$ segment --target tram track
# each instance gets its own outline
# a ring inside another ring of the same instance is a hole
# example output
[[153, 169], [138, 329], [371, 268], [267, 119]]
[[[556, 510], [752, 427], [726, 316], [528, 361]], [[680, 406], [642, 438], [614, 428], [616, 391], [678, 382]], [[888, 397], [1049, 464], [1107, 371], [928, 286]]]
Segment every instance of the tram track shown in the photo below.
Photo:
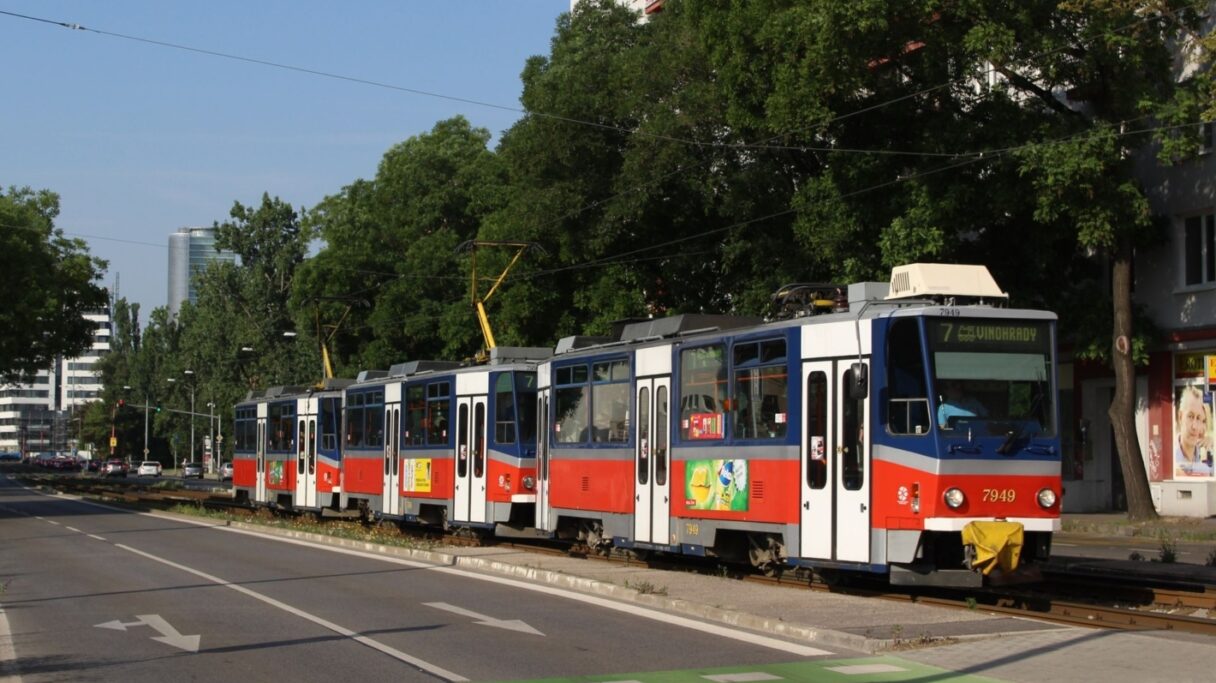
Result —
[[[680, 558], [640, 558], [627, 551], [603, 555], [581, 548], [509, 539], [494, 541], [495, 546], [540, 554], [563, 555], [598, 561], [633, 563], [661, 570], [706, 573], [785, 588], [824, 591], [954, 609], [975, 610], [1021, 618], [1031, 618], [1060, 624], [1123, 630], [1164, 630], [1216, 635], [1216, 586], [1198, 582], [1144, 578], [1103, 577], [1055, 572], [1033, 587], [1010, 587], [974, 589], [922, 588], [895, 591], [891, 586], [855, 582], [849, 585], [827, 584], [803, 569], [767, 576]], [[139, 509], [169, 509], [178, 506], [194, 506], [214, 512], [247, 517], [255, 524], [259, 515], [267, 514], [208, 491], [181, 489], [164, 490], [114, 481], [45, 475], [28, 478], [30, 483]], [[393, 525], [374, 534], [381, 540], [399, 539], [404, 545], [418, 542], [461, 547], [480, 545], [483, 539], [420, 529], [415, 533]], [[313, 518], [319, 526], [345, 521], [373, 530], [377, 525], [360, 523], [356, 516]], [[283, 513], [296, 520], [302, 515]]]

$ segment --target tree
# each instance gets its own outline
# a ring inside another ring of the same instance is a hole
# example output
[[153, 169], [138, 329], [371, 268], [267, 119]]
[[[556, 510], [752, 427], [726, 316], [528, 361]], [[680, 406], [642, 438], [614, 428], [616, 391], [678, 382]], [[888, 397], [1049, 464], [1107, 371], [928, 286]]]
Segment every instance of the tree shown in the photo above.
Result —
[[302, 268], [292, 302], [299, 315], [310, 314], [322, 327], [342, 321], [333, 349], [347, 375], [364, 368], [386, 368], [393, 363], [414, 359], [470, 357], [477, 347], [477, 328], [468, 297], [468, 257], [457, 253], [458, 245], [477, 236], [485, 217], [503, 203], [505, 176], [500, 162], [488, 148], [489, 131], [472, 128], [462, 116], [437, 123], [431, 131], [397, 144], [384, 155], [373, 181], [360, 180], [325, 200], [308, 215], [307, 226], [325, 240], [325, 247]]
[[74, 357], [89, 348], [96, 325], [84, 318], [84, 313], [106, 309], [108, 293], [98, 284], [106, 266], [105, 262], [90, 256], [84, 241], [67, 238], [53, 225], [59, 211], [59, 197], [51, 191], [11, 188], [6, 192], [0, 187], [0, 283], [10, 295], [0, 310], [0, 327], [6, 331], [0, 339], [0, 377], [11, 382], [50, 366], [57, 357]]
[[1197, 100], [1194, 87], [1171, 73], [1171, 45], [1198, 25], [1198, 10], [1183, 2], [1092, 1], [999, 3], [881, 2], [842, 4], [772, 0], [729, 6], [673, 3], [720, 46], [709, 53], [735, 126], [759, 123], [783, 149], [802, 146], [809, 171], [798, 181], [796, 234], [806, 257], [848, 280], [875, 275], [900, 261], [924, 258], [988, 262], [999, 280], [1023, 303], [1053, 307], [1067, 303], [1060, 281], [1078, 287], [1111, 273], [1112, 349], [1117, 390], [1110, 410], [1133, 518], [1155, 516], [1133, 427], [1134, 371], [1130, 267], [1133, 251], [1156, 237], [1144, 193], [1135, 181], [1131, 159], [1152, 140], [1151, 122], [1175, 115]]

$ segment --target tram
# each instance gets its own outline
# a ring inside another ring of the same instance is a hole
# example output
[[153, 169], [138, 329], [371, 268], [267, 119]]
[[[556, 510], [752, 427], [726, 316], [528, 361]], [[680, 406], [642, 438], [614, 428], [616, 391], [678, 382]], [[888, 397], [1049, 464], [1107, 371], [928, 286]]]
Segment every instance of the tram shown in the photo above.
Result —
[[801, 286], [790, 318], [766, 323], [755, 319], [689, 315], [626, 324], [613, 339], [566, 338], [538, 369], [538, 446], [535, 526], [539, 531], [592, 546], [715, 556], [772, 571], [798, 565], [819, 571], [885, 574], [893, 584], [973, 585], [1016, 577], [1049, 555], [1052, 533], [1059, 528], [1061, 473], [1056, 377], [1056, 316], [1051, 312], [1006, 308], [1007, 297], [981, 266], [915, 264], [896, 268], [890, 283]]

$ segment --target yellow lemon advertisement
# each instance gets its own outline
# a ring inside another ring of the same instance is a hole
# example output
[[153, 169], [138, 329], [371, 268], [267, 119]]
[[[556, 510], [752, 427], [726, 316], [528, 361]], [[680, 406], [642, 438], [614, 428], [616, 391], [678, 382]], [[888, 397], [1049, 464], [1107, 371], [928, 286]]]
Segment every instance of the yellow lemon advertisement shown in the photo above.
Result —
[[687, 508], [697, 510], [748, 511], [748, 482], [747, 461], [742, 459], [716, 459], [714, 460], [694, 460], [687, 463], [685, 471], [685, 503]]
[[432, 458], [424, 459], [406, 459], [405, 464], [405, 471], [407, 475], [403, 484], [406, 491], [428, 493], [432, 491]]

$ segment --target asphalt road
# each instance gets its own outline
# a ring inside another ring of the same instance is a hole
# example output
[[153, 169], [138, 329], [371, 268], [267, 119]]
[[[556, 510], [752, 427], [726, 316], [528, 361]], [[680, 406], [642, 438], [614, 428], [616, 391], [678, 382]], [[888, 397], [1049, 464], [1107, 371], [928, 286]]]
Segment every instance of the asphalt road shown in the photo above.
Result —
[[467, 571], [274, 538], [232, 528], [130, 512], [26, 490], [0, 478], [0, 643], [11, 633], [12, 653], [0, 652], [0, 677], [17, 674], [25, 681], [299, 680], [367, 681], [503, 680], [796, 662], [840, 654], [712, 625], [682, 622], [629, 604], [607, 609], [588, 596]]

